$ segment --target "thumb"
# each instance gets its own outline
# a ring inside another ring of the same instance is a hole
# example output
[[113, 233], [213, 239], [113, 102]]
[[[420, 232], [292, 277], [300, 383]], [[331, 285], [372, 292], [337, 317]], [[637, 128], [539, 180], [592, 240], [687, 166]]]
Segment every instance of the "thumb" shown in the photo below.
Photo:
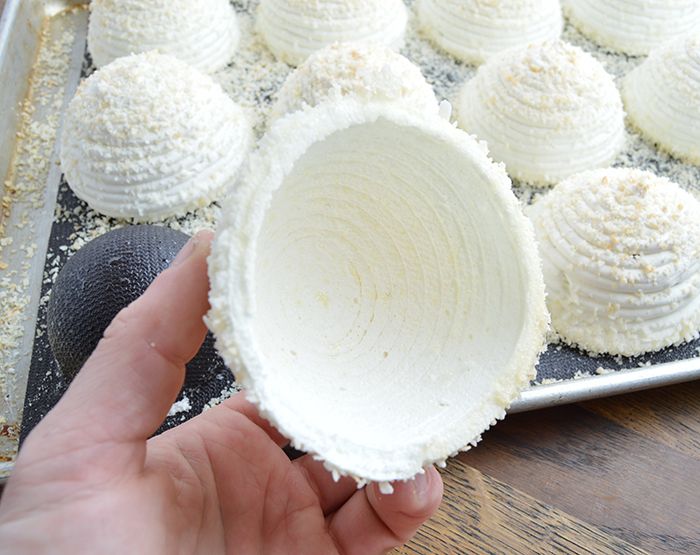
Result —
[[386, 495], [381, 493], [377, 484], [373, 484], [355, 493], [335, 514], [330, 520], [329, 528], [341, 552], [347, 555], [379, 555], [407, 542], [424, 522], [437, 510], [441, 502], [443, 491], [442, 479], [436, 469], [431, 466], [412, 480], [393, 483], [394, 493]]
[[71, 432], [71, 446], [109, 441], [120, 442], [144, 440], [154, 433], [166, 416], [184, 381], [185, 365], [198, 352], [207, 331], [202, 319], [208, 308], [207, 258], [212, 238], [211, 232], [200, 232], [185, 245], [168, 269], [159, 275], [142, 296], [120, 312], [109, 326], [94, 352], [58, 404], [36, 428], [37, 436], [45, 431], [55, 437], [60, 435], [57, 431]]

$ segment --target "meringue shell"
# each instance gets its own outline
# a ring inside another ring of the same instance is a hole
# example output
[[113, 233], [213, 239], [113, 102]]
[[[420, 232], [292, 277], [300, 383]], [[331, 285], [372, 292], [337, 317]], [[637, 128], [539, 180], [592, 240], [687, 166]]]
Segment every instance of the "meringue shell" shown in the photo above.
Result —
[[90, 4], [90, 17], [88, 35], [88, 48], [96, 67], [103, 67], [120, 57], [154, 50], [177, 57], [204, 72], [211, 73], [225, 66], [233, 57], [239, 43], [240, 33], [236, 14], [228, 0], [93, 0]]
[[562, 11], [558, 0], [501, 0], [494, 2], [485, 2], [481, 0], [420, 0], [418, 7], [419, 22], [422, 29], [439, 47], [459, 59], [469, 63], [480, 64], [497, 53], [515, 47], [522, 47], [535, 42], [558, 38], [561, 34], [563, 27]]
[[434, 115], [438, 113], [438, 103], [432, 88], [426, 81], [418, 67], [403, 56], [385, 46], [371, 43], [337, 43], [309, 55], [308, 59], [288, 76], [280, 91], [271, 115], [273, 119], [288, 113], [346, 96], [352, 96], [363, 99], [378, 101], [397, 102], [406, 108], [422, 113]]
[[562, 3], [566, 15], [574, 26], [584, 34], [602, 46], [631, 55], [645, 55], [661, 44], [700, 27], [700, 3], [696, 0], [566, 0]]
[[299, 449], [314, 453], [335, 476], [351, 475], [360, 483], [407, 479], [473, 443], [498, 418], [532, 376], [548, 325], [542, 277], [532, 229], [511, 191], [506, 172], [487, 158], [480, 144], [439, 117], [421, 117], [392, 105], [342, 99], [278, 119], [250, 160], [238, 191], [225, 204], [209, 261], [211, 310], [207, 319], [221, 353], [263, 415]]
[[457, 121], [462, 128], [486, 141], [494, 159], [505, 163], [511, 177], [536, 185], [549, 185], [580, 171], [608, 166], [615, 158], [625, 143], [624, 113], [620, 96], [613, 79], [591, 55], [563, 41], [555, 40], [534, 44], [522, 49], [513, 49], [494, 57], [478, 69], [476, 76], [464, 85], [456, 102]]
[[563, 181], [530, 209], [542, 257], [548, 304], [554, 328], [565, 341], [593, 353], [634, 356], [696, 338], [700, 329], [700, 203], [690, 194], [668, 179], [636, 169], [605, 169], [580, 174]]
[[61, 165], [69, 184], [77, 196], [98, 212], [112, 217], [131, 218], [141, 221], [154, 221], [206, 205], [220, 198], [233, 184], [251, 143], [252, 135], [250, 125], [242, 109], [208, 76], [172, 57], [154, 53], [147, 53], [121, 58], [97, 71], [81, 84], [66, 113], [61, 143]]
[[408, 14], [406, 7], [401, 0], [321, 0], [310, 2], [306, 0], [261, 0], [258, 10], [256, 28], [276, 58], [295, 66], [300, 64], [312, 53], [336, 42], [368, 41], [386, 45], [396, 49], [400, 48], [403, 43]]
[[700, 33], [693, 36], [679, 39], [654, 50], [644, 62], [623, 79], [622, 93], [628, 115], [634, 126], [646, 137], [662, 149], [683, 160], [700, 166]]

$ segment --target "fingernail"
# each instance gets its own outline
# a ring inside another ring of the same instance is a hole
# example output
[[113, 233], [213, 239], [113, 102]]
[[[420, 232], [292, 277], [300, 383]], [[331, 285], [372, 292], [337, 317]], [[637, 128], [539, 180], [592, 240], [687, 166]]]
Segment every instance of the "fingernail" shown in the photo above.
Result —
[[416, 475], [413, 482], [414, 493], [416, 497], [421, 498], [425, 497], [429, 490], [430, 486], [430, 482], [427, 469], [424, 473]]

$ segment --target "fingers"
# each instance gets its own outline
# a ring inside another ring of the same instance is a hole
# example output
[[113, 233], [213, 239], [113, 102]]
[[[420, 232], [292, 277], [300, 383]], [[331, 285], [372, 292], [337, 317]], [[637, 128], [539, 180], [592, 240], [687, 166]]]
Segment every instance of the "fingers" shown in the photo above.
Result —
[[311, 487], [318, 496], [319, 502], [324, 515], [334, 512], [350, 498], [354, 493], [358, 492], [357, 483], [352, 478], [346, 477], [341, 477], [339, 481], [335, 481], [331, 473], [325, 469], [322, 462], [314, 460], [311, 455], [305, 455], [295, 460], [293, 463], [302, 473]]
[[239, 392], [221, 403], [220, 407], [215, 407], [212, 411], [221, 410], [224, 408], [240, 413], [246, 417], [264, 431], [270, 438], [274, 442], [279, 446], [283, 447], [289, 444], [289, 440], [273, 427], [271, 423], [262, 417], [255, 406], [246, 399], [244, 394]]
[[422, 475], [418, 475], [415, 480], [394, 483], [394, 493], [390, 495], [380, 494], [377, 484], [373, 484], [358, 492], [330, 518], [329, 529], [335, 539], [341, 553], [348, 555], [366, 555], [383, 554], [394, 548], [407, 542], [424, 522], [438, 509], [442, 498], [443, 487], [440, 474], [432, 466]]
[[155, 431], [165, 418], [184, 381], [184, 365], [195, 355], [202, 343], [206, 333], [203, 317], [208, 309], [207, 259], [212, 238], [211, 232], [200, 232], [186, 244], [168, 269], [158, 276], [142, 296], [118, 314], [93, 353], [62, 399], [46, 420], [65, 431], [75, 426], [88, 442], [145, 440]]

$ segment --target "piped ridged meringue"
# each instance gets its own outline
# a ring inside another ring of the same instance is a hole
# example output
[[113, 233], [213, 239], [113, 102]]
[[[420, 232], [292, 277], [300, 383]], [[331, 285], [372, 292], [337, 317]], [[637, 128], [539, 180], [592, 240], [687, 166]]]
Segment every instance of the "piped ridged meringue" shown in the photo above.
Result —
[[408, 109], [421, 113], [434, 115], [438, 113], [438, 103], [432, 88], [426, 81], [419, 68], [403, 56], [385, 46], [371, 43], [337, 43], [314, 53], [287, 78], [279, 93], [278, 99], [272, 110], [273, 118], [307, 107], [312, 107], [324, 101], [330, 101], [345, 96], [353, 96], [364, 99], [379, 101], [397, 102]]
[[579, 174], [563, 181], [530, 209], [543, 261], [548, 303], [554, 328], [564, 340], [593, 353], [610, 353], [630, 356], [656, 350], [697, 337], [700, 329], [700, 204], [693, 196], [665, 178], [635, 169], [605, 169]]
[[482, 0], [419, 0], [418, 13], [422, 29], [436, 44], [449, 53], [460, 59], [470, 63], [481, 63], [497, 53], [515, 47], [521, 47], [536, 42], [559, 38], [563, 28], [563, 19], [559, 0], [502, 0], [486, 2]]
[[257, 15], [257, 29], [274, 55], [279, 59], [291, 65], [299, 65], [312, 53], [336, 42], [369, 41], [386, 45], [398, 49], [403, 43], [407, 19], [407, 10], [402, 0], [345, 0], [341, 2], [334, 0], [261, 0]]
[[658, 144], [660, 148], [679, 158], [694, 164], [700, 164], [700, 33], [693, 36], [679, 39], [654, 50], [647, 59], [623, 79], [622, 93], [628, 115], [635, 127], [650, 140]]
[[97, 71], [81, 84], [66, 113], [61, 145], [61, 166], [73, 191], [96, 211], [109, 216], [153, 221], [206, 205], [220, 198], [232, 186], [252, 140], [250, 125], [242, 109], [209, 77], [175, 58], [152, 52], [121, 58]]
[[419, 116], [394, 105], [344, 98], [277, 119], [250, 160], [239, 189], [224, 207], [209, 262], [211, 312], [206, 320], [217, 338], [217, 347], [261, 413], [297, 447], [320, 457], [335, 475], [351, 475], [361, 482], [409, 479], [433, 462], [440, 461], [473, 443], [505, 410], [533, 374], [548, 325], [541, 271], [532, 228], [512, 193], [505, 170], [488, 159], [481, 144], [440, 117]]
[[700, 25], [700, 3], [696, 0], [564, 0], [562, 3], [566, 14], [573, 24], [584, 34], [603, 46], [632, 55], [644, 55], [663, 43], [697, 29]]
[[608, 166], [625, 144], [624, 113], [620, 96], [613, 79], [591, 55], [563, 41], [555, 40], [531, 45], [522, 49], [513, 49], [494, 57], [479, 69], [475, 77], [465, 84], [456, 102], [457, 119], [462, 128], [486, 141], [493, 159], [504, 162], [510, 175], [516, 179], [539, 185], [551, 184], [577, 172]]
[[213, 72], [230, 62], [238, 45], [240, 33], [236, 15], [228, 0], [92, 0], [90, 7], [91, 12], [88, 35], [88, 45], [94, 64], [101, 68], [120, 57], [155, 50], [178, 58], [205, 72]]

